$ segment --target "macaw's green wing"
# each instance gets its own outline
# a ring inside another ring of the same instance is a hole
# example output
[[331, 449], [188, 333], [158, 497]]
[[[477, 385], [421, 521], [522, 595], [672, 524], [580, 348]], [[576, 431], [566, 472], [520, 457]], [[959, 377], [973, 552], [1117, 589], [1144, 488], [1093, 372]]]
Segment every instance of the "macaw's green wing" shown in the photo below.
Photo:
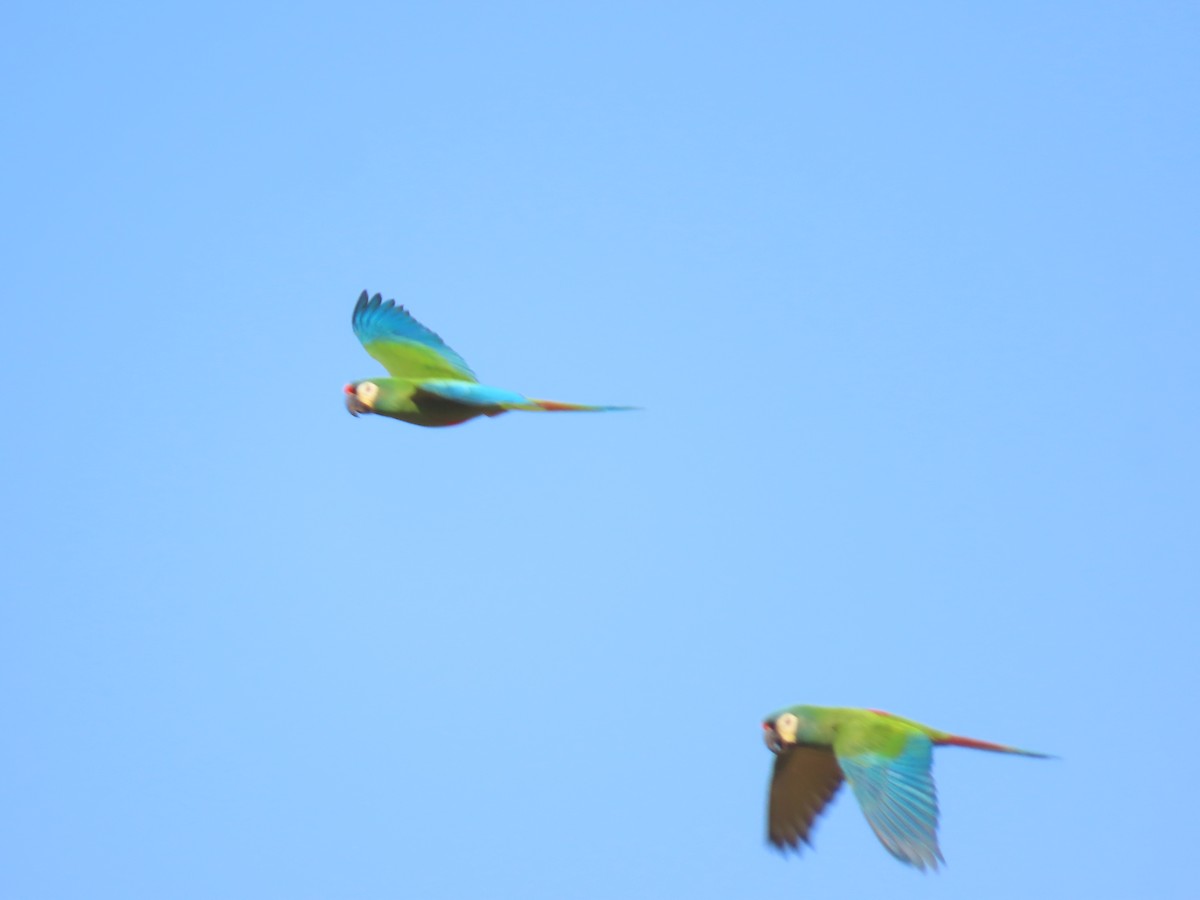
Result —
[[778, 755], [775, 762], [769, 793], [768, 814], [768, 841], [785, 852], [789, 848], [799, 850], [801, 842], [810, 843], [809, 837], [814, 821], [837, 792], [844, 778], [833, 752], [827, 748], [797, 745]]
[[931, 770], [933, 744], [929, 737], [907, 726], [900, 728], [865, 725], [854, 729], [843, 729], [834, 744], [838, 761], [872, 829], [888, 851], [897, 858], [920, 869], [936, 868], [942, 859], [937, 839], [938, 808]]
[[402, 306], [396, 306], [394, 299], [383, 302], [380, 293], [369, 299], [367, 292], [363, 290], [354, 309], [352, 323], [355, 334], [369, 354], [383, 364], [391, 375], [399, 378], [476, 380], [475, 375], [460, 356], [443, 342], [440, 337], [419, 323]]

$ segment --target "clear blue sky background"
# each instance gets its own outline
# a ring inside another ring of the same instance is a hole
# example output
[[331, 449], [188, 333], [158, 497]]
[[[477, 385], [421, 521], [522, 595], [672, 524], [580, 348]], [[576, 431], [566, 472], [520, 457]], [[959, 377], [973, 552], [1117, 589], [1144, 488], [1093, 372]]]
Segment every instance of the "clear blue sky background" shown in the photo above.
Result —
[[[1200, 13], [1193, 3], [819, 4], [15, 4], [2, 15], [4, 424], [0, 893], [9, 898], [281, 898], [1178, 897], [1195, 896], [1198, 598]], [[880, 706], [953, 731], [1061, 754], [1056, 763], [939, 750], [944, 872], [924, 877], [889, 858], [845, 794], [819, 824], [815, 851], [786, 861], [765, 847], [763, 714], [794, 702]], [[515, 414], [435, 432], [344, 412], [341, 385], [381, 371], [352, 337], [349, 312], [363, 287], [406, 303], [492, 383], [538, 396], [645, 407], [607, 416]]]

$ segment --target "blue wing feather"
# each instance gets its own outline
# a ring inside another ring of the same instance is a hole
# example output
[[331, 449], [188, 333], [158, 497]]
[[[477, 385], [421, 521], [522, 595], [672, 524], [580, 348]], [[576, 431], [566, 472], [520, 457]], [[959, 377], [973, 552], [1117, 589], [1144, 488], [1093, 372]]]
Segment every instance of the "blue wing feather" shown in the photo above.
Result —
[[379, 293], [368, 299], [368, 293], [363, 291], [355, 306], [352, 318], [353, 331], [369, 353], [372, 344], [407, 343], [419, 345], [433, 351], [445, 360], [452, 371], [445, 374], [460, 374], [473, 380], [475, 375], [465, 361], [435, 333], [421, 324], [393, 300], [383, 301]]
[[839, 763], [874, 832], [888, 851], [901, 860], [922, 869], [937, 867], [942, 858], [937, 839], [938, 807], [932, 773], [932, 742], [924, 734], [911, 734], [898, 756], [892, 757], [872, 752], [864, 752], [837, 758]]
[[529, 404], [529, 399], [518, 393], [473, 382], [450, 380], [428, 380], [420, 383], [416, 389], [444, 399], [475, 407], [492, 407]]

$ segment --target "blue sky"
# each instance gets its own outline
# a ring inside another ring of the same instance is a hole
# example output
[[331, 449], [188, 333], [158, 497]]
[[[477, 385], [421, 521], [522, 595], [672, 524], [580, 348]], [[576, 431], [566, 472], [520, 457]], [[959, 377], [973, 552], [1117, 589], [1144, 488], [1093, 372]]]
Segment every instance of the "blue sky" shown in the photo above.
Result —
[[[1192, 897], [1196, 788], [1179, 759], [1197, 743], [1198, 262], [1200, 15], [1190, 3], [820, 4], [220, 4], [11, 4], [4, 16], [2, 69], [6, 419], [0, 659], [0, 875], [11, 898], [724, 898], [737, 896]], [[758, 735], [762, 715], [797, 702], [883, 707], [952, 731], [1062, 755], [1051, 763], [945, 749], [936, 755], [946, 870], [924, 878], [888, 857], [846, 794], [826, 814], [805, 857], [782, 860], [763, 844], [768, 754]], [[641, 405], [642, 412], [605, 416], [516, 414], [437, 431], [345, 414], [341, 385], [380, 372], [349, 331], [350, 308], [364, 287], [405, 303], [492, 384], [558, 400]]]

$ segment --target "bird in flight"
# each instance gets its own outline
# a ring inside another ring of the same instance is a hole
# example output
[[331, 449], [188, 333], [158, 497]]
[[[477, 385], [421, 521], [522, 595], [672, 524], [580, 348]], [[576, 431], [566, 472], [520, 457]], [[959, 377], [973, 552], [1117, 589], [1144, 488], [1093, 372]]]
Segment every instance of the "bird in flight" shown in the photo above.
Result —
[[353, 331], [369, 354], [384, 365], [390, 376], [365, 379], [344, 386], [345, 404], [352, 415], [378, 414], [425, 427], [453, 426], [479, 416], [496, 416], [511, 410], [542, 411], [611, 411], [633, 409], [621, 406], [595, 406], [536, 399], [506, 390], [481, 384], [462, 358], [436, 334], [422, 325], [392, 299], [384, 302], [378, 293], [371, 297], [363, 290], [355, 306], [352, 318]]
[[878, 710], [797, 705], [771, 715], [763, 723], [764, 741], [776, 755], [768, 799], [768, 841], [782, 851], [799, 850], [801, 843], [809, 843], [813, 822], [835, 795], [844, 781], [848, 782], [874, 833], [892, 856], [919, 869], [936, 869], [943, 858], [937, 841], [938, 809], [935, 787], [931, 772], [933, 746], [956, 746], [1041, 758], [1048, 755], [954, 735]]

